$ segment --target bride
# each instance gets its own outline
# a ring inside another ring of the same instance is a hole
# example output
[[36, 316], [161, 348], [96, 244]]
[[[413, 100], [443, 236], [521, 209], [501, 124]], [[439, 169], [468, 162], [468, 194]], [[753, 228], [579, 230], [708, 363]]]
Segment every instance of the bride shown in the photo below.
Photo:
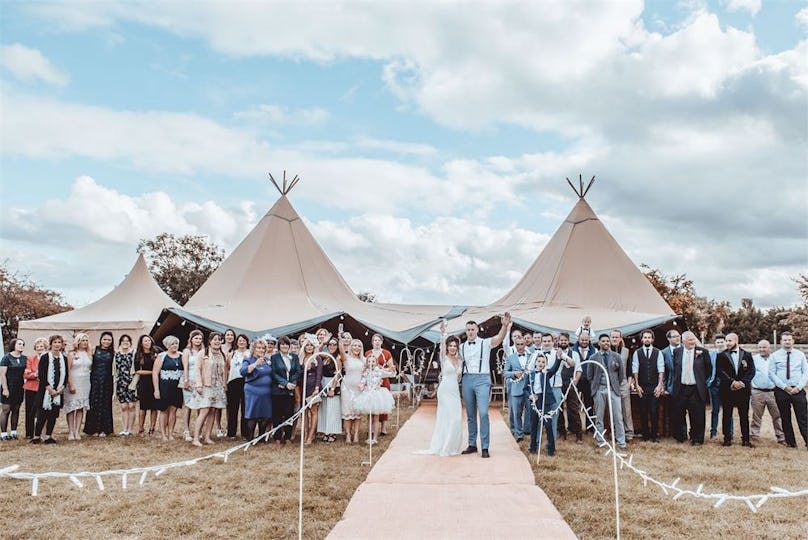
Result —
[[436, 418], [436, 423], [433, 433], [430, 448], [416, 453], [420, 454], [447, 456], [459, 455], [463, 448], [462, 425], [461, 403], [459, 391], [458, 379], [462, 364], [459, 355], [459, 339], [453, 336], [446, 337], [446, 323], [444, 322], [440, 325], [441, 337], [440, 355], [441, 363], [441, 380], [437, 392], [438, 404]]

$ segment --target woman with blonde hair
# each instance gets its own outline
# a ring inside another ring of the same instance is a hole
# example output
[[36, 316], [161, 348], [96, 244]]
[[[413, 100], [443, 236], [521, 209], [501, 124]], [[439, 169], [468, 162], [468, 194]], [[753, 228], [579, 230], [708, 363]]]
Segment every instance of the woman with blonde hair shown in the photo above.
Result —
[[317, 336], [305, 335], [301, 362], [303, 369], [303, 375], [301, 375], [301, 383], [306, 385], [302, 388], [302, 402], [301, 406], [306, 408], [305, 413], [305, 423], [306, 431], [304, 443], [309, 446], [315, 440], [317, 429], [318, 412], [320, 401], [319, 393], [322, 387], [322, 377], [323, 363], [317, 354], [319, 343]]
[[204, 435], [204, 444], [215, 444], [211, 438], [215, 417], [215, 411], [220, 411], [226, 407], [225, 378], [225, 357], [221, 350], [222, 342], [222, 334], [213, 331], [208, 338], [208, 347], [207, 352], [199, 357], [196, 364], [195, 391], [197, 395], [198, 414], [195, 425], [192, 445], [203, 446], [199, 436]]
[[163, 440], [174, 440], [173, 434], [176, 421], [176, 411], [183, 406], [183, 396], [181, 388], [184, 383], [183, 372], [182, 356], [179, 352], [179, 339], [174, 336], [168, 336], [162, 340], [167, 350], [159, 355], [155, 361], [152, 373], [152, 380], [157, 408], [160, 412], [159, 424]]
[[38, 372], [38, 367], [40, 356], [48, 349], [48, 339], [44, 337], [39, 337], [34, 342], [34, 353], [27, 358], [26, 367], [23, 374], [24, 380], [23, 386], [25, 399], [25, 417], [26, 439], [31, 440], [35, 435], [34, 429], [37, 407], [36, 402], [36, 398], [39, 387]]
[[344, 373], [341, 385], [341, 400], [342, 418], [345, 424], [346, 444], [359, 443], [359, 433], [361, 414], [354, 409], [354, 401], [360, 392], [360, 385], [365, 365], [362, 342], [357, 339], [351, 339], [350, 334], [345, 333], [339, 343], [340, 355], [343, 360], [342, 364]]
[[81, 429], [85, 411], [90, 408], [90, 373], [92, 365], [88, 333], [78, 333], [74, 336], [72, 349], [67, 355], [67, 386], [68, 390], [65, 394], [63, 408], [66, 415], [69, 433], [68, 440], [81, 440]]
[[194, 389], [196, 385], [196, 365], [200, 356], [204, 355], [204, 336], [201, 330], [196, 329], [190, 332], [188, 343], [182, 354], [183, 376], [184, 427], [184, 431], [183, 436], [187, 442], [191, 442], [192, 438], [191, 434], [193, 430], [191, 422], [191, 410], [199, 410], [198, 396]]

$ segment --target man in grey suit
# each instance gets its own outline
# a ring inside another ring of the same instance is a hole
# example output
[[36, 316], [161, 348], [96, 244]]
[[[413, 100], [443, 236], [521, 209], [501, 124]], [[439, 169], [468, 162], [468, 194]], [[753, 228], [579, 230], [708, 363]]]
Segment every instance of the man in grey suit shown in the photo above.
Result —
[[528, 403], [529, 391], [526, 387], [527, 378], [526, 373], [526, 368], [529, 364], [531, 358], [535, 353], [531, 354], [527, 349], [525, 341], [522, 335], [516, 335], [514, 339], [515, 350], [507, 357], [504, 371], [504, 375], [508, 389], [508, 401], [511, 433], [516, 437], [517, 442], [521, 442], [524, 438], [526, 425], [529, 417]]
[[620, 355], [610, 350], [611, 343], [609, 334], [600, 334], [598, 341], [598, 351], [591, 359], [601, 364], [606, 370], [592, 364], [587, 364], [587, 375], [590, 382], [596, 416], [596, 429], [598, 446], [605, 446], [606, 442], [601, 435], [604, 430], [603, 416], [609, 411], [610, 401], [612, 411], [611, 422], [618, 448], [626, 449], [626, 442], [622, 414], [620, 389], [621, 383], [626, 380], [625, 364]]

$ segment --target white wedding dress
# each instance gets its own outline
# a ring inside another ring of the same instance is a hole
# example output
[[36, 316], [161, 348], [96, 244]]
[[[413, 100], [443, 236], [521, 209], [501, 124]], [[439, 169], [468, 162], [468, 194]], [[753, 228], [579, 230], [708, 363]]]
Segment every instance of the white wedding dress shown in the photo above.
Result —
[[419, 454], [445, 456], [459, 455], [463, 448], [461, 401], [459, 392], [458, 377], [460, 366], [456, 367], [448, 358], [443, 356], [441, 366], [442, 378], [437, 391], [438, 406], [437, 407], [436, 422], [429, 449], [415, 452]]

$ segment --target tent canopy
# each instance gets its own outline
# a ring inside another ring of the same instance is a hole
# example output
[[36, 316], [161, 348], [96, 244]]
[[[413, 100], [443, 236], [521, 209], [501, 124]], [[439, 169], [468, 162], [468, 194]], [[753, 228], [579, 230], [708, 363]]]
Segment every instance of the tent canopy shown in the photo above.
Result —
[[68, 343], [72, 342], [72, 335], [79, 331], [90, 333], [91, 341], [96, 341], [100, 333], [105, 330], [112, 331], [116, 339], [123, 333], [130, 334], [133, 340], [149, 331], [164, 308], [180, 308], [177, 304], [163, 292], [148, 270], [143, 254], [139, 254], [132, 268], [121, 283], [106, 295], [92, 303], [80, 308], [35, 320], [19, 322], [18, 336], [26, 341], [28, 348], [32, 347], [34, 339], [41, 336], [46, 337], [53, 334], [60, 334], [68, 338]]

